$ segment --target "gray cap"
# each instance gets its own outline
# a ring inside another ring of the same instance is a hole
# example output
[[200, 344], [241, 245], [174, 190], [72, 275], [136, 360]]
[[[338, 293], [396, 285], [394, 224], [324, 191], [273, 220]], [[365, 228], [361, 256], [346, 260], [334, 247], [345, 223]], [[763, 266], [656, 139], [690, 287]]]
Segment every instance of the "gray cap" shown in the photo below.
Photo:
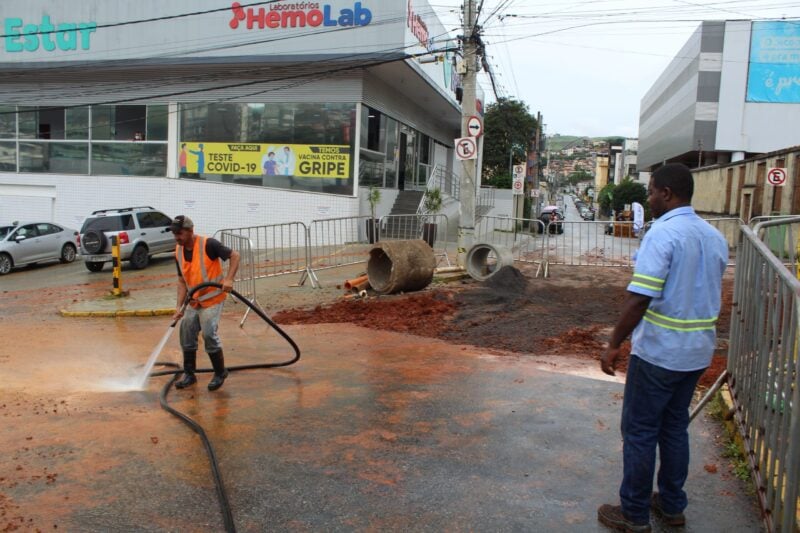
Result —
[[171, 231], [175, 232], [179, 231], [183, 229], [193, 229], [194, 225], [192, 220], [188, 216], [184, 215], [177, 215], [172, 221], [170, 227]]

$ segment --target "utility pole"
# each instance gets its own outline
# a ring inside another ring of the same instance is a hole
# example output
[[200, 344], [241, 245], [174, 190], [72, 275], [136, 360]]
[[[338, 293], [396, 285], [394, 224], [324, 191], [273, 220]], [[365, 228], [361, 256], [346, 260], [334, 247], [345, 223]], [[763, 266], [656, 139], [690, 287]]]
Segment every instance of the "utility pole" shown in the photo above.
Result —
[[[463, 78], [462, 119], [461, 136], [466, 137], [470, 136], [467, 124], [470, 117], [476, 115], [476, 92], [478, 63], [477, 59], [478, 31], [476, 24], [476, 0], [465, 0], [463, 17], [464, 25], [462, 38], [465, 70]], [[459, 266], [466, 267], [466, 253], [474, 243], [477, 164], [479, 158], [462, 161], [462, 173], [463, 185], [461, 189], [461, 205], [458, 232], [458, 243], [457, 258]]]

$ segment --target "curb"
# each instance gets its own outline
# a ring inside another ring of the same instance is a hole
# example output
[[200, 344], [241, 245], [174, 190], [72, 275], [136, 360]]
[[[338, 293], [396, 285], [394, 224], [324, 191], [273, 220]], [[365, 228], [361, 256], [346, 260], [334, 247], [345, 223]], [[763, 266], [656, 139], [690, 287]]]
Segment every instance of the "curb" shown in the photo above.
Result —
[[109, 311], [71, 311], [63, 309], [58, 312], [62, 317], [77, 318], [114, 318], [137, 317], [145, 317], [173, 315], [176, 312], [174, 308], [164, 308], [160, 309], [125, 310]]

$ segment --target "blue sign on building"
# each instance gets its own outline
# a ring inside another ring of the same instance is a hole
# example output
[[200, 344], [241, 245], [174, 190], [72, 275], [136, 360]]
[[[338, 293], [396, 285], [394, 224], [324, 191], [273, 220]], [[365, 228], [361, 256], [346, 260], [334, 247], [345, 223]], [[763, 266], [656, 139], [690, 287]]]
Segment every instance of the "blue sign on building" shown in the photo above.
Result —
[[749, 70], [746, 100], [750, 102], [783, 103], [800, 103], [800, 26], [797, 22], [785, 21], [752, 22], [752, 31]]

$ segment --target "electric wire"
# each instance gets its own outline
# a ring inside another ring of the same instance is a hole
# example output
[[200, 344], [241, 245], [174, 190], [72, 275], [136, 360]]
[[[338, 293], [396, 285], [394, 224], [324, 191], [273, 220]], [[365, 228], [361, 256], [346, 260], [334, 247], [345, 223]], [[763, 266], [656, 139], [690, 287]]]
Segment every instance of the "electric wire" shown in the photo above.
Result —
[[[202, 426], [196, 421], [184, 413], [170, 406], [168, 402], [168, 396], [179, 375], [183, 373], [182, 367], [177, 369], [152, 372], [149, 377], [154, 377], [170, 375], [171, 379], [162, 388], [159, 397], [160, 406], [166, 411], [180, 420], [199, 436], [208, 457], [226, 533], [236, 533], [236, 528], [233, 513], [219, 466], [217, 455], [209, 437]], [[258, 369], [268, 369], [286, 367], [294, 364], [300, 360], [301, 352], [296, 342], [257, 305], [233, 289], [230, 294], [247, 306], [282, 337], [291, 347], [294, 352], [293, 358], [280, 362], [230, 366], [225, 368], [229, 372]], [[188, 291], [182, 308], [185, 308], [195, 293], [206, 288], [214, 288], [221, 289], [223, 285], [213, 282], [206, 282], [193, 287]], [[158, 366], [177, 367], [174, 363], [166, 362], [158, 362]], [[215, 370], [206, 368], [196, 370], [197, 373], [209, 373]], [[174, 320], [170, 327], [176, 327], [178, 320]]]

